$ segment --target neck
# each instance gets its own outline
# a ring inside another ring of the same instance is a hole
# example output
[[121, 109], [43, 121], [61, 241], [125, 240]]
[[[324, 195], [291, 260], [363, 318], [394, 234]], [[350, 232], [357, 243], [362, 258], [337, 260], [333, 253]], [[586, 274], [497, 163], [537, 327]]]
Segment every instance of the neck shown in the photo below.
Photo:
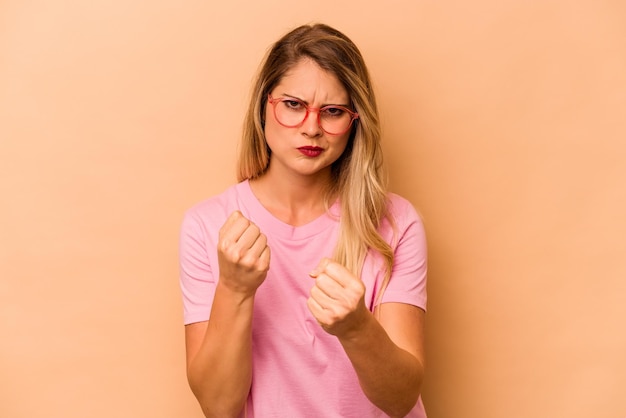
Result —
[[249, 182], [255, 195], [266, 209], [276, 217], [285, 223], [295, 226], [303, 225], [315, 219], [323, 214], [325, 210], [325, 204], [324, 200], [330, 180], [330, 169], [310, 176], [279, 175], [269, 170], [260, 177]]

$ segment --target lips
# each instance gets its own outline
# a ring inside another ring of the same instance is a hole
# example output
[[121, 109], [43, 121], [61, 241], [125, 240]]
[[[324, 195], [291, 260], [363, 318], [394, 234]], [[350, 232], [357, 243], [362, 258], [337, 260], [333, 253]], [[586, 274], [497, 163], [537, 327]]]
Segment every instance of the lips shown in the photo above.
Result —
[[323, 151], [323, 148], [312, 146], [306, 146], [302, 147], [299, 147], [298, 150], [304, 155], [308, 157], [316, 157], [320, 155]]

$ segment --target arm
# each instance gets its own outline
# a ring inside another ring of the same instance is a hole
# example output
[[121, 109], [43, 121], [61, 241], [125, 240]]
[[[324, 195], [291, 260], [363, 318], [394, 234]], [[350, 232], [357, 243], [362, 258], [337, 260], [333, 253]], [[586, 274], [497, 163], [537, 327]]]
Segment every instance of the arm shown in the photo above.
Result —
[[198, 400], [206, 417], [230, 417], [238, 416], [246, 401], [251, 382], [251, 323], [253, 298], [239, 297], [218, 284], [211, 313], [211, 320], [187, 325], [185, 331], [187, 362], [187, 374], [190, 387]]
[[403, 417], [415, 406], [420, 393], [424, 374], [423, 333], [424, 311], [414, 306], [400, 303], [386, 303], [379, 306], [380, 314], [380, 323], [368, 312], [368, 319], [364, 322], [360, 331], [339, 339], [356, 371], [362, 388], [367, 397], [382, 410], [392, 417]]
[[399, 303], [385, 303], [377, 306], [380, 321], [366, 308], [363, 298], [365, 289], [362, 282], [341, 265], [326, 259], [320, 265], [311, 275], [316, 279], [308, 304], [310, 310], [324, 329], [338, 338], [356, 371], [362, 390], [371, 402], [392, 417], [401, 417], [407, 414], [414, 406], [419, 396], [424, 373], [423, 362], [423, 333], [424, 311], [411, 305]]
[[240, 414], [245, 404], [251, 384], [251, 346], [252, 316], [255, 291], [265, 278], [269, 265], [270, 255], [265, 236], [261, 234], [257, 227], [242, 216], [239, 212], [235, 212], [228, 219], [220, 231], [218, 246], [218, 255], [220, 274], [211, 311], [210, 320], [188, 325], [185, 330], [188, 381], [193, 392], [199, 402], [206, 417], [234, 417]]

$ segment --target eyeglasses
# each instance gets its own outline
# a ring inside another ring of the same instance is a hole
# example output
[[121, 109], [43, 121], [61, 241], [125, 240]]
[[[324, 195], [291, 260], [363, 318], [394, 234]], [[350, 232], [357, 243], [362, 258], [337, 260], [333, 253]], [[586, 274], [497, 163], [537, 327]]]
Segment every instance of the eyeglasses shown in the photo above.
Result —
[[274, 111], [274, 115], [279, 124], [288, 128], [292, 128], [301, 126], [307, 118], [310, 112], [317, 112], [317, 122], [319, 127], [326, 133], [330, 135], [341, 135], [346, 133], [351, 127], [354, 121], [359, 118], [359, 114], [345, 107], [337, 105], [329, 105], [318, 108], [311, 107], [298, 99], [289, 97], [285, 98], [273, 98], [270, 93], [267, 100], [273, 105]]

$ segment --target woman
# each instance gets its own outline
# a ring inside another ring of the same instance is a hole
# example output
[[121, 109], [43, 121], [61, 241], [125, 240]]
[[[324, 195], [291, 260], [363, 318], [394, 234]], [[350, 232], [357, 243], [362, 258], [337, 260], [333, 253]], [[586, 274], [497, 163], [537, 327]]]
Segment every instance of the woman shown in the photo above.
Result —
[[257, 78], [246, 118], [239, 162], [239, 183], [220, 194], [193, 207], [186, 213], [181, 232], [181, 282], [185, 309], [187, 369], [189, 384], [207, 417], [333, 417], [426, 416], [419, 396], [423, 377], [423, 327], [426, 298], [426, 248], [423, 227], [413, 207], [401, 197], [386, 192], [383, 181], [379, 121], [372, 86], [360, 52], [346, 36], [327, 25], [300, 26], [283, 37], [270, 49]]

